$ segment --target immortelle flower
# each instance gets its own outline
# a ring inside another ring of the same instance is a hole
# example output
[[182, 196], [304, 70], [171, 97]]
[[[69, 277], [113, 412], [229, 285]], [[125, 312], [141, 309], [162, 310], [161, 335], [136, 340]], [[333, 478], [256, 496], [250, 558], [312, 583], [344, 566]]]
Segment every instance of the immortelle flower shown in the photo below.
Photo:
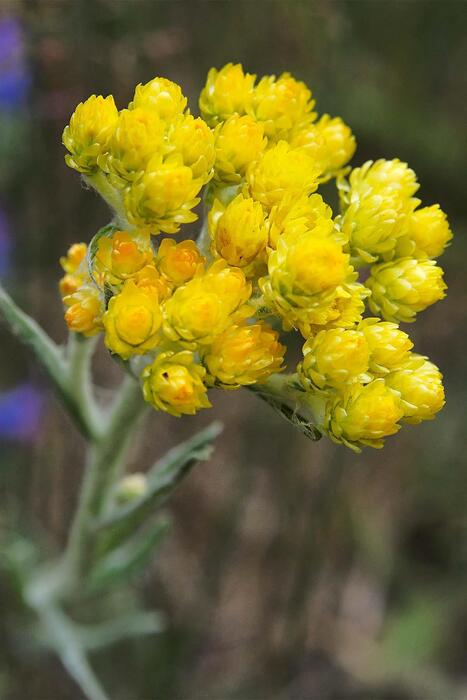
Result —
[[397, 240], [407, 232], [408, 218], [420, 201], [413, 196], [418, 189], [415, 173], [405, 164], [396, 159], [391, 161], [381, 160], [374, 163], [370, 160], [360, 168], [354, 168], [348, 179], [340, 178], [339, 183], [342, 211], [341, 225], [349, 240], [352, 254], [365, 263], [374, 262], [381, 256], [392, 252], [397, 244]]
[[368, 384], [352, 384], [328, 403], [326, 418], [326, 426], [332, 439], [337, 442], [341, 442], [352, 448], [366, 445], [378, 448], [383, 446], [383, 438], [396, 433], [401, 427], [399, 421], [404, 417], [404, 409], [398, 392], [388, 387], [383, 379], [376, 379]]
[[254, 86], [256, 76], [244, 72], [241, 64], [235, 64], [229, 63], [220, 70], [213, 68], [209, 71], [206, 84], [200, 95], [199, 104], [201, 115], [211, 127], [223, 121], [234, 114], [242, 115], [247, 113], [251, 110]]
[[211, 406], [207, 394], [207, 389], [204, 383], [206, 372], [205, 368], [195, 362], [193, 353], [187, 350], [178, 352], [169, 351], [161, 353], [150, 366], [146, 367], [142, 374], [143, 384], [143, 392], [145, 400], [158, 408], [176, 416], [180, 416], [184, 414], [194, 414], [201, 408], [207, 408]]
[[84, 102], [78, 105], [63, 133], [62, 140], [69, 153], [65, 158], [68, 166], [82, 173], [89, 173], [97, 168], [98, 157], [106, 152], [118, 120], [118, 112], [112, 95], [106, 97], [93, 95]]
[[354, 382], [369, 382], [372, 376], [368, 374], [370, 359], [370, 349], [364, 334], [359, 330], [339, 329], [322, 330], [313, 338], [308, 339], [303, 347], [304, 359], [298, 369], [301, 380], [305, 388], [312, 388], [325, 389], [330, 387], [335, 388], [341, 388]]
[[280, 202], [286, 194], [297, 198], [301, 195], [309, 195], [318, 188], [319, 167], [302, 149], [292, 149], [286, 141], [280, 141], [277, 145], [273, 146], [256, 162], [252, 163], [248, 169], [247, 178], [248, 190], [253, 198], [269, 209]]
[[377, 265], [372, 268], [370, 277], [366, 283], [371, 292], [369, 305], [374, 314], [378, 314], [390, 321], [413, 322], [417, 314], [441, 299], [445, 296], [446, 285], [443, 279], [443, 270], [432, 260], [419, 260], [412, 258], [403, 258], [394, 262]]
[[265, 249], [268, 242], [268, 229], [261, 204], [240, 194], [224, 208], [217, 199], [214, 203], [209, 216], [209, 226], [215, 252], [225, 260], [229, 265], [243, 267], [248, 265]]
[[184, 284], [190, 280], [196, 275], [199, 276], [204, 269], [205, 258], [201, 254], [196, 245], [193, 241], [188, 240], [177, 243], [171, 239], [166, 238], [161, 241], [156, 258], [156, 263], [159, 270], [166, 279], [173, 285], [177, 287]]
[[445, 401], [444, 390], [442, 383], [442, 376], [438, 368], [425, 358], [414, 354], [394, 372], [387, 377], [386, 384], [400, 394], [404, 411], [404, 421], [408, 423], [419, 423], [425, 420], [431, 420], [444, 405]]
[[233, 325], [216, 338], [206, 351], [203, 357], [203, 361], [208, 370], [210, 383], [228, 389], [232, 389], [262, 381], [272, 374], [280, 371], [286, 347], [279, 343], [278, 334], [264, 322], [259, 322], [252, 324]]
[[246, 115], [241, 116], [234, 114], [215, 128], [215, 179], [224, 183], [240, 183], [245, 176], [249, 164], [258, 160], [267, 146], [267, 140], [264, 135], [264, 127], [250, 116]]
[[105, 330], [105, 343], [109, 350], [126, 359], [135, 354], [141, 354], [156, 347], [159, 343], [159, 337], [158, 333], [162, 320], [158, 298], [153, 287], [141, 287], [136, 285], [134, 281], [130, 280], [124, 284], [121, 292], [112, 297], [103, 318], [103, 322]]
[[[112, 223], [99, 230], [89, 245], [76, 244], [61, 261], [65, 274], [60, 283], [67, 325], [73, 332], [89, 335], [103, 333], [106, 346], [141, 380], [144, 397], [155, 408], [179, 417], [210, 406], [209, 392], [249, 387], [307, 434], [323, 433], [356, 451], [365, 446], [379, 447], [404, 424], [433, 418], [445, 402], [441, 373], [429, 360], [413, 352], [413, 342], [398, 322], [415, 321], [416, 315], [444, 297], [446, 287], [437, 258], [453, 238], [447, 217], [437, 204], [424, 206], [416, 196], [419, 186], [414, 170], [396, 158], [373, 160], [350, 167], [356, 148], [355, 136], [342, 118], [318, 113], [310, 87], [288, 73], [257, 77], [235, 63], [210, 70], [199, 100], [201, 117], [191, 113], [180, 86], [161, 76], [137, 86], [131, 103], [118, 112], [112, 97], [92, 96], [77, 107], [63, 136], [69, 166], [79, 171], [115, 211]], [[159, 234], [174, 234], [198, 218], [202, 198], [204, 219], [197, 237], [190, 233], [177, 241]], [[320, 185], [335, 180], [340, 208], [335, 212], [323, 197]], [[303, 354], [287, 372], [287, 347], [302, 344]]]
[[63, 301], [67, 309], [65, 315], [65, 321], [69, 329], [74, 332], [80, 333], [88, 337], [98, 334], [102, 328], [102, 324], [103, 304], [101, 295], [97, 289], [91, 285], [85, 284], [71, 294], [64, 297]]

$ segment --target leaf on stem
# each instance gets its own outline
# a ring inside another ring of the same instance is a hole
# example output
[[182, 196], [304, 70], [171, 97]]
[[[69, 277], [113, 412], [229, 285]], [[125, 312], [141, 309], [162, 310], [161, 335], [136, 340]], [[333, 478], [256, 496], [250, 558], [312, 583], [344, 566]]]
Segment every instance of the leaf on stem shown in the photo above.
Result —
[[101, 558], [91, 571], [86, 581], [87, 592], [93, 594], [116, 587], [128, 582], [131, 578], [141, 573], [149, 564], [155, 553], [160, 547], [170, 527], [170, 520], [166, 517], [159, 517], [150, 522], [119, 546], [111, 550], [105, 557]]
[[151, 468], [147, 474], [147, 482], [146, 489], [142, 496], [127, 504], [113, 507], [110, 512], [95, 523], [96, 529], [101, 530], [113, 528], [113, 540], [120, 542], [130, 534], [152, 513], [160, 507], [197, 462], [209, 459], [214, 448], [212, 443], [222, 430], [222, 426], [217, 420], [185, 442], [172, 449]]

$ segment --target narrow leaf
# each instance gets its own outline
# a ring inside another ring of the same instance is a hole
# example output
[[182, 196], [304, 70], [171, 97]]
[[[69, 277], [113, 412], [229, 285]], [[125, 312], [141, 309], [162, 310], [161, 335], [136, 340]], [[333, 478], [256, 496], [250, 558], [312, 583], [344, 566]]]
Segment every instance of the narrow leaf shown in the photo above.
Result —
[[147, 525], [143, 530], [139, 530], [130, 538], [117, 548], [111, 550], [105, 557], [101, 558], [92, 570], [87, 579], [86, 587], [90, 594], [117, 587], [127, 582], [134, 576], [143, 572], [161, 544], [170, 526], [170, 521], [166, 518], [158, 518]]
[[213, 422], [212, 424], [185, 442], [172, 449], [151, 468], [147, 475], [147, 487], [145, 493], [139, 498], [127, 504], [113, 507], [109, 513], [96, 523], [96, 528], [100, 529], [122, 524], [126, 528], [133, 529], [135, 525], [141, 523], [147, 515], [162, 505], [195, 464], [200, 461], [209, 459], [214, 448], [212, 443], [222, 430], [222, 425], [218, 422]]

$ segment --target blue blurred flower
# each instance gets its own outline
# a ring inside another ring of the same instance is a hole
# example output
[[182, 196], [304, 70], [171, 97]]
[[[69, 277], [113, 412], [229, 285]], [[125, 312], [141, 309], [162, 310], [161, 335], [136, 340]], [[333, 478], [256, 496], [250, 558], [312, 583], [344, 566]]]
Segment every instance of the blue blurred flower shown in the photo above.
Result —
[[29, 440], [35, 437], [39, 429], [41, 412], [43, 401], [41, 393], [30, 384], [24, 383], [9, 391], [0, 394], [0, 439], [21, 440]]
[[24, 37], [22, 28], [18, 19], [13, 17], [0, 18], [0, 109], [6, 111], [15, 110], [23, 106], [26, 100], [31, 81], [31, 77], [25, 57]]

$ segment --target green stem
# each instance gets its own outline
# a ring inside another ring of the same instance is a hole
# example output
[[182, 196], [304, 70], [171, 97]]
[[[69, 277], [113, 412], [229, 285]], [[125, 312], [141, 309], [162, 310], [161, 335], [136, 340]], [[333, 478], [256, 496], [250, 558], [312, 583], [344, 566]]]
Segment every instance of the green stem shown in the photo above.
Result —
[[92, 358], [97, 342], [97, 337], [89, 338], [77, 333], [70, 332], [66, 350], [68, 366], [67, 367], [69, 391], [81, 409], [82, 414], [87, 416], [89, 422], [93, 427], [93, 431], [97, 439], [102, 428], [103, 418], [101, 412], [96, 404], [94, 396], [90, 369]]
[[[96, 437], [96, 427], [85, 405], [74, 395], [73, 390], [70, 386], [70, 379], [68, 366], [62, 348], [52, 341], [49, 337], [36, 322], [21, 310], [0, 284], [0, 310], [12, 333], [24, 344], [32, 350], [37, 361], [41, 364], [51, 381], [57, 394], [82, 433], [88, 439], [93, 441]], [[85, 359], [90, 360], [88, 355]]]
[[84, 181], [94, 189], [104, 200], [114, 212], [117, 224], [126, 230], [132, 230], [134, 227], [129, 224], [121, 192], [110, 184], [109, 180], [106, 174], [99, 169], [95, 174], [91, 175], [83, 176]]
[[309, 438], [315, 441], [321, 439], [323, 403], [321, 397], [311, 397], [307, 394], [305, 402], [304, 397], [304, 392], [295, 387], [296, 375], [273, 374], [263, 383], [249, 386], [248, 389], [271, 406], [274, 410], [291, 423]]
[[95, 519], [101, 512], [110, 494], [111, 486], [120, 475], [128, 449], [132, 441], [134, 430], [147, 405], [144, 402], [139, 384], [132, 377], [126, 376], [123, 382], [99, 440], [90, 447], [78, 505], [72, 526], [68, 543], [62, 561], [65, 568], [65, 586], [78, 583], [84, 572], [92, 544], [94, 532], [92, 526]]
[[70, 621], [63, 611], [53, 605], [48, 605], [38, 609], [38, 614], [48, 639], [52, 641], [53, 648], [69, 673], [89, 700], [110, 700], [94, 674], [75, 629], [74, 623]]

